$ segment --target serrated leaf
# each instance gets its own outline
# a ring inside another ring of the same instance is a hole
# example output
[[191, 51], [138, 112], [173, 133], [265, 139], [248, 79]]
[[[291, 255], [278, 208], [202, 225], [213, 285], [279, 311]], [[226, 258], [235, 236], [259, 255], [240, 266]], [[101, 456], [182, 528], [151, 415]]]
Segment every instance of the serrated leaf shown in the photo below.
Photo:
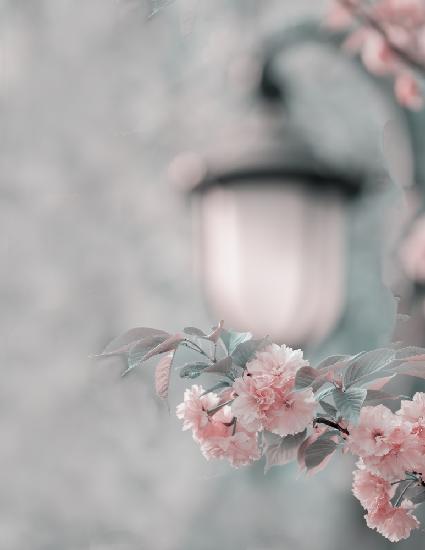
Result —
[[200, 329], [195, 327], [185, 327], [183, 331], [184, 331], [184, 333], [191, 335], [195, 335], [199, 337], [203, 337], [205, 338], [207, 337], [205, 333]]
[[309, 366], [304, 366], [297, 371], [295, 379], [295, 389], [298, 390], [304, 389], [310, 387], [315, 381], [319, 374], [317, 370]]
[[223, 328], [224, 322], [225, 321], [221, 320], [218, 325], [218, 326], [213, 328], [213, 329], [207, 336], [208, 339], [215, 343], [217, 342], [221, 334]]
[[218, 390], [231, 387], [230, 386], [230, 382], [226, 380], [222, 380], [218, 382], [218, 383], [204, 391], [202, 395], [203, 396], [208, 394], [212, 392], [216, 392]]
[[237, 346], [231, 355], [234, 363], [239, 366], [245, 367], [247, 363], [253, 359], [257, 351], [263, 349], [271, 343], [270, 339], [268, 337], [260, 339], [251, 339], [241, 343]]
[[283, 437], [267, 432], [264, 435], [265, 446], [264, 451], [266, 458], [265, 473], [273, 466], [284, 465], [294, 460], [297, 456], [298, 449], [302, 442], [305, 440], [307, 431], [305, 429], [304, 431], [294, 435], [290, 435]]
[[425, 502], [425, 489], [421, 489], [423, 490], [417, 494], [413, 496], [409, 496], [409, 500], [414, 504], [421, 504]]
[[[170, 351], [175, 350], [184, 339], [184, 335], [181, 333], [177, 333], [171, 336], [170, 336], [155, 346], [151, 347], [152, 342], [150, 342], [148, 351], [145, 350], [145, 342], [139, 341], [131, 350], [128, 357], [128, 368], [123, 372], [122, 376], [126, 375], [135, 368], [141, 365], [145, 361], [156, 355]], [[144, 351], [145, 353], [140, 357], [140, 356]]]
[[348, 422], [355, 424], [359, 417], [361, 408], [365, 399], [367, 394], [367, 390], [363, 388], [356, 388], [352, 387], [344, 391], [337, 389], [333, 394], [334, 401], [339, 415]]
[[396, 373], [402, 375], [409, 376], [417, 378], [425, 379], [425, 360], [421, 360], [413, 358], [412, 359], [393, 366], [391, 370]]
[[[206, 337], [201, 337], [194, 334], [192, 335], [186, 335], [186, 339], [188, 342], [193, 344], [199, 348], [203, 351], [206, 356], [213, 358], [215, 349], [215, 344], [205, 336]], [[198, 353], [200, 351], [193, 350]]]
[[344, 373], [343, 380], [344, 387], [346, 388], [363, 383], [374, 380], [383, 376], [387, 376], [388, 373], [385, 373], [384, 369], [390, 365], [395, 358], [395, 354], [394, 350], [386, 348], [381, 348], [360, 354], [352, 359], [348, 362]]
[[337, 416], [337, 409], [333, 406], [325, 401], [321, 400], [319, 400], [319, 402], [322, 408], [325, 412], [325, 413], [334, 418]]
[[364, 405], [379, 404], [386, 400], [394, 400], [399, 398], [399, 396], [394, 395], [390, 393], [380, 390], [367, 389], [367, 393], [366, 397], [364, 401]]
[[309, 446], [305, 449], [304, 458], [305, 464], [308, 470], [318, 467], [325, 459], [335, 451], [339, 444], [328, 437], [326, 433], [321, 436]]
[[176, 351], [171, 351], [164, 355], [160, 360], [156, 366], [155, 371], [155, 386], [157, 395], [162, 399], [167, 399], [168, 395], [169, 382], [170, 378], [170, 373], [172, 362]]
[[224, 345], [227, 350], [229, 355], [232, 355], [238, 345], [252, 338], [252, 334], [250, 332], [240, 333], [235, 331], [227, 330], [223, 329], [221, 333], [220, 337]]
[[129, 352], [136, 343], [140, 341], [145, 341], [147, 342], [155, 338], [156, 345], [161, 341], [165, 340], [171, 334], [162, 330], [145, 327], [136, 327], [115, 338], [105, 347], [101, 353], [94, 357], [102, 357], [125, 354]]
[[152, 357], [156, 355], [176, 349], [179, 344], [183, 341], [185, 337], [182, 333], [176, 333], [168, 338], [157, 346], [145, 354], [143, 361], [145, 361]]
[[395, 376], [396, 376], [396, 373], [392, 373], [387, 376], [384, 376], [366, 384], [368, 390], [382, 390], [383, 387]]
[[414, 346], [409, 346], [396, 350], [395, 355], [397, 360], [398, 359], [405, 359], [417, 357], [421, 357], [421, 356], [425, 355], [425, 348]]
[[316, 401], [319, 401], [331, 395], [336, 391], [336, 387], [332, 385], [329, 386], [325, 388], [321, 388], [318, 392], [315, 393], [315, 397]]
[[127, 355], [127, 368], [122, 375], [124, 375], [131, 371], [135, 368], [141, 365], [147, 353], [149, 352], [167, 340], [168, 336], [166, 338], [162, 335], [153, 335], [153, 336], [144, 338], [139, 340], [133, 344], [130, 350]]
[[206, 362], [200, 361], [196, 361], [188, 363], [181, 367], [180, 374], [180, 378], [185, 378], [194, 379], [200, 376], [204, 369], [211, 365]]
[[241, 374], [242, 374], [242, 369], [234, 365], [231, 357], [226, 357], [209, 366], [204, 370], [205, 373], [226, 375], [233, 379]]
[[351, 357], [348, 355], [334, 355], [324, 358], [315, 368], [318, 370], [325, 370], [336, 365], [338, 363], [342, 363]]

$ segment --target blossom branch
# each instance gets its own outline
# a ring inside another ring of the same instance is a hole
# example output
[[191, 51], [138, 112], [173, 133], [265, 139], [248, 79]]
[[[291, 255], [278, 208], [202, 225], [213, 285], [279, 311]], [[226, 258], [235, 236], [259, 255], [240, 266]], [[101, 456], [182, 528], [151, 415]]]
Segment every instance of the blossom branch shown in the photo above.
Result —
[[314, 424], [323, 424], [333, 428], [348, 436], [349, 435], [349, 431], [345, 428], [338, 424], [338, 423], [322, 417], [318, 417], [314, 419]]
[[386, 30], [378, 20], [370, 15], [367, 11], [349, 0], [337, 0], [338, 3], [350, 13], [352, 17], [358, 21], [359, 23], [371, 28], [380, 34], [392, 51], [406, 64], [420, 73], [425, 77], [425, 64], [413, 56], [412, 53], [397, 46], [388, 34]]

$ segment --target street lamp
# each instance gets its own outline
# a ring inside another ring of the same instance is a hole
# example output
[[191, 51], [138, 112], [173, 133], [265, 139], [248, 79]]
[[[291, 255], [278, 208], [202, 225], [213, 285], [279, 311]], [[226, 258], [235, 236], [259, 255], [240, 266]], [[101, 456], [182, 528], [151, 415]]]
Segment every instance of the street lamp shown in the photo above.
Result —
[[[295, 346], [316, 347], [327, 338], [343, 316], [346, 304], [348, 255], [352, 252], [347, 247], [347, 210], [370, 190], [370, 181], [381, 183], [386, 176], [350, 170], [345, 173], [319, 158], [291, 123], [287, 110], [285, 88], [274, 73], [274, 61], [277, 54], [305, 40], [324, 42], [335, 45], [338, 41], [317, 27], [308, 26], [292, 29], [273, 43], [264, 63], [256, 92], [263, 124], [257, 143], [248, 132], [242, 132], [236, 141], [241, 150], [218, 161], [189, 162], [194, 210], [199, 238], [201, 276], [206, 297], [214, 318], [224, 318], [228, 326], [241, 330], [250, 330], [259, 336], [269, 334], [273, 340]], [[235, 143], [230, 140], [219, 145], [235, 149]]]

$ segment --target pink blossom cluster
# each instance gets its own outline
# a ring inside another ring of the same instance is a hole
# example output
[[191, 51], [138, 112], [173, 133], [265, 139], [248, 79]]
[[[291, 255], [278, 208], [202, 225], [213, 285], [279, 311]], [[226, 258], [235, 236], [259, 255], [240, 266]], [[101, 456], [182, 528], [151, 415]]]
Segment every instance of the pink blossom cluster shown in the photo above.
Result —
[[[410, 487], [425, 485], [422, 476], [425, 471], [425, 393], [416, 393], [411, 401], [402, 401], [400, 409], [395, 413], [383, 405], [362, 407], [359, 422], [356, 426], [350, 426], [347, 444], [348, 450], [359, 457], [358, 468], [354, 473], [353, 492], [367, 512], [365, 517], [369, 527], [375, 529], [394, 543], [410, 536], [411, 530], [419, 528], [419, 522], [413, 514], [414, 504], [407, 498], [403, 498]], [[396, 490], [399, 485], [404, 490], [398, 496]]]
[[333, 0], [327, 18], [327, 24], [333, 28], [354, 28], [345, 44], [349, 50], [360, 53], [363, 63], [370, 72], [382, 76], [389, 75], [394, 77], [394, 84], [395, 94], [400, 104], [415, 110], [421, 109], [423, 105], [423, 99], [415, 72], [423, 74], [425, 70], [425, 3], [421, 0], [375, 0], [371, 2], [363, 0]]
[[[184, 402], [177, 406], [177, 416], [184, 421], [183, 430], [191, 429], [195, 440], [199, 443], [203, 454], [207, 458], [227, 458], [233, 466], [240, 466], [259, 459], [261, 455], [257, 445], [258, 433], [267, 430], [282, 436], [299, 433], [312, 425], [316, 404], [311, 388], [299, 392], [294, 391], [296, 371], [309, 363], [304, 360], [302, 351], [272, 344], [262, 351], [258, 351], [252, 361], [248, 362], [242, 376], [236, 378], [231, 389], [219, 396], [213, 392], [203, 395], [202, 386], [194, 385], [185, 392]], [[231, 405], [223, 404], [231, 400]]]
[[236, 379], [233, 385], [236, 397], [232, 405], [232, 410], [238, 421], [247, 429], [255, 431], [267, 430], [273, 433], [283, 436], [295, 434], [301, 432], [312, 423], [316, 407], [312, 389], [294, 392], [295, 376], [300, 367], [308, 366], [308, 362], [303, 359], [303, 354], [301, 350], [294, 350], [289, 347], [272, 344], [263, 351], [257, 352], [255, 358], [246, 365], [246, 369], [242, 377]]
[[399, 411], [394, 412], [379, 402], [401, 398], [383, 390], [386, 384], [399, 374], [425, 379], [425, 348], [403, 347], [397, 345], [358, 353], [354, 356], [336, 355], [325, 358], [314, 368], [305, 360], [302, 351], [271, 343], [269, 338], [254, 340], [251, 334], [225, 330], [221, 321], [209, 334], [193, 326], [174, 334], [161, 330], [144, 327], [132, 329], [109, 343], [99, 357], [121, 356], [127, 359], [125, 374], [155, 357], [159, 358], [155, 368], [155, 388], [160, 399], [167, 399], [170, 379], [177, 351], [183, 347], [196, 354], [197, 360], [181, 365], [179, 377], [193, 379], [206, 374], [220, 377], [212, 387], [205, 389], [196, 383], [184, 392], [184, 401], [177, 406], [176, 414], [183, 422], [183, 430], [190, 430], [205, 459], [226, 459], [234, 467], [244, 466], [265, 457], [265, 470], [297, 460], [302, 471], [312, 474], [322, 470], [337, 452], [350, 453], [357, 457], [357, 469], [354, 473], [353, 492], [366, 511], [366, 524], [393, 542], [407, 538], [420, 525], [414, 514], [416, 507], [425, 502], [425, 393], [416, 393], [411, 400], [401, 400]]
[[224, 404], [223, 395], [219, 396], [213, 392], [205, 393], [203, 387], [199, 385], [192, 385], [191, 389], [186, 389], [183, 403], [177, 406], [177, 417], [183, 420], [183, 430], [191, 429], [194, 440], [199, 444], [203, 455], [208, 461], [212, 458], [220, 459], [226, 458], [234, 468], [246, 465], [260, 458], [261, 454], [257, 442], [257, 433], [247, 430], [233, 420], [233, 414], [229, 405]]

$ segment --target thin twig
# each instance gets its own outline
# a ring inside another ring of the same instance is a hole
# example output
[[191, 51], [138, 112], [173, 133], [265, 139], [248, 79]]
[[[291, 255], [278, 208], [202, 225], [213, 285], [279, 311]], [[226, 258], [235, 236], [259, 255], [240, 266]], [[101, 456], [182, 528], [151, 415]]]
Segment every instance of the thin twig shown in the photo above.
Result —
[[194, 351], [199, 353], [206, 357], [209, 361], [213, 363], [217, 361], [216, 360], [211, 358], [202, 348], [195, 343], [189, 340], [185, 340], [182, 344], [183, 345]]
[[220, 404], [213, 408], [208, 410], [207, 412], [208, 416], [212, 416], [213, 415], [225, 406], [231, 404], [234, 400], [235, 399], [230, 399], [232, 400], [229, 400]]
[[322, 417], [317, 417], [314, 421], [315, 424], [324, 424], [328, 426], [336, 429], [342, 433], [346, 434], [344, 435], [349, 435], [349, 431], [345, 428], [341, 426], [336, 422], [327, 419]]

